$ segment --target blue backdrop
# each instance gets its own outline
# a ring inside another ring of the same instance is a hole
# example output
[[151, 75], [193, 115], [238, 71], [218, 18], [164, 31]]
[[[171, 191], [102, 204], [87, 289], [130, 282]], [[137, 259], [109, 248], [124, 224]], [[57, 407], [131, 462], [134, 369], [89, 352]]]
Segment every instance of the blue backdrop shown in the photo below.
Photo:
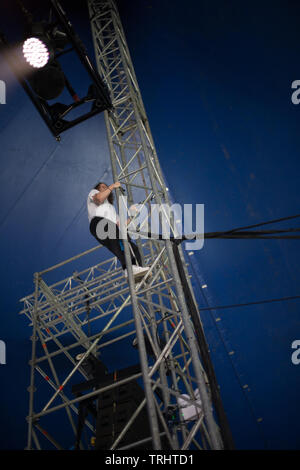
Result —
[[[299, 60], [300, 46], [298, 20], [300, 8], [298, 3], [285, 0], [241, 2], [237, 0], [206, 0], [185, 2], [160, 0], [119, 0], [119, 9], [161, 164], [175, 202], [205, 205], [205, 231], [226, 230], [292, 215], [299, 213], [299, 140], [300, 107], [292, 102], [292, 82], [300, 78]], [[5, 62], [1, 58], [0, 77], [6, 84], [6, 104], [0, 104], [0, 151], [1, 159], [0, 192], [1, 265], [0, 338], [6, 345], [6, 364], [0, 365], [1, 449], [23, 449], [26, 445], [28, 402], [30, 339], [31, 331], [25, 318], [19, 315], [21, 306], [19, 299], [33, 291], [33, 274], [96, 245], [89, 232], [85, 205], [87, 193], [97, 180], [112, 180], [103, 115], [99, 115], [62, 134], [61, 142], [56, 142]], [[224, 404], [237, 449], [299, 449], [300, 424], [299, 395], [300, 366], [291, 362], [293, 340], [300, 340], [299, 299], [279, 302], [201, 311], [201, 317], [204, 325]], [[188, 256], [199, 307], [230, 305], [299, 295], [299, 257], [298, 240], [221, 240], [205, 240], [203, 249]], [[86, 2], [62, 2], [73, 24], [94, 59]], [[1, 5], [0, 28], [12, 39], [20, 33], [21, 16], [14, 5], [5, 0]], [[75, 59], [69, 59], [68, 65], [73, 85], [79, 95], [85, 93], [87, 81], [78, 71]], [[285, 228], [300, 226], [296, 219], [280, 224]]]

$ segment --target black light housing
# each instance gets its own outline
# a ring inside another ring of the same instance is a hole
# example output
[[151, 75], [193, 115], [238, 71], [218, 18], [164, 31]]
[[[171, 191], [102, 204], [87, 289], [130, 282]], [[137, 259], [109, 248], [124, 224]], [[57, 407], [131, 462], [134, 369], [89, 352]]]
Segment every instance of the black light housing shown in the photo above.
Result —
[[44, 100], [51, 100], [57, 98], [61, 94], [65, 87], [65, 77], [63, 72], [58, 62], [57, 61], [53, 61], [42, 68], [37, 70], [28, 80], [32, 88], [38, 97]]

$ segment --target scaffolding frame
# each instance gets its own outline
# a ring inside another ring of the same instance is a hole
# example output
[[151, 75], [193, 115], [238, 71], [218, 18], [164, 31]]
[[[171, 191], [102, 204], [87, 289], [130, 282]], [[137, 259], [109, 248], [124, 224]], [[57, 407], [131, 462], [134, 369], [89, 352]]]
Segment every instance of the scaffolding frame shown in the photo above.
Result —
[[[63, 448], [56, 438], [41, 426], [40, 422], [52, 413], [65, 412], [72, 431], [76, 435], [74, 416], [78, 415], [78, 403], [92, 397], [98, 398], [99, 394], [134, 380], [141, 380], [145, 398], [112, 444], [111, 449], [137, 448], [142, 442], [149, 442], [154, 450], [163, 449], [162, 436], [169, 449], [220, 449], [232, 447], [230, 436], [212, 367], [198, 310], [182, 248], [168, 238], [159, 240], [155, 237], [150, 239], [137, 238], [144, 266], [151, 268], [137, 287], [134, 282], [129, 244], [126, 237], [123, 241], [128, 276], [126, 280], [114, 257], [78, 272], [74, 272], [66, 278], [51, 285], [44, 280], [48, 273], [75, 261], [102, 247], [96, 247], [34, 275], [34, 293], [21, 299], [24, 305], [21, 313], [27, 316], [33, 329], [31, 369], [27, 449], [42, 448], [39, 432], [57, 449]], [[138, 201], [151, 211], [152, 200], [162, 208], [162, 216], [174, 237], [178, 235], [173, 215], [168, 210], [170, 199], [158, 158], [118, 12], [114, 0], [87, 0], [98, 71], [109, 90], [114, 108], [104, 113], [114, 182], [119, 181], [126, 186], [128, 203], [133, 204]], [[91, 353], [97, 357], [107, 348], [116, 348], [119, 342], [127, 342], [135, 335], [137, 341], [140, 372], [76, 398], [71, 397], [70, 385], [87, 379], [83, 363]], [[147, 439], [122, 446], [122, 440], [144, 406], [147, 410], [150, 434]], [[49, 385], [48, 401], [44, 404], [42, 394], [36, 393], [36, 374], [41, 375]], [[180, 399], [195, 412], [193, 419], [185, 419]], [[119, 212], [124, 199], [119, 189], [116, 189]], [[95, 428], [87, 418], [84, 427], [93, 435]], [[62, 355], [68, 365], [60, 371]], [[75, 356], [79, 349], [82, 354], [78, 361]], [[36, 406], [37, 395], [43, 403]], [[97, 332], [91, 335], [91, 324]], [[86, 448], [82, 441], [79, 448]], [[160, 390], [160, 399], [155, 393]], [[55, 400], [63, 403], [54, 405]], [[198, 389], [200, 400], [196, 395]]]

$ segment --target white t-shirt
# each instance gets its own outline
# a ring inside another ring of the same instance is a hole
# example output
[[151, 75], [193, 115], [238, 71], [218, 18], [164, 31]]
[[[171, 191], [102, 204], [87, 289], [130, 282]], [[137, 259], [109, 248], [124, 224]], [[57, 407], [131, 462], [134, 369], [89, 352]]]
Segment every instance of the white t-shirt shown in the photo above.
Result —
[[93, 196], [99, 192], [98, 190], [94, 189], [89, 192], [87, 200], [88, 218], [90, 223], [93, 217], [103, 217], [110, 220], [116, 224], [118, 219], [115, 208], [112, 204], [109, 203], [107, 199], [101, 204], [97, 205], [93, 200]]

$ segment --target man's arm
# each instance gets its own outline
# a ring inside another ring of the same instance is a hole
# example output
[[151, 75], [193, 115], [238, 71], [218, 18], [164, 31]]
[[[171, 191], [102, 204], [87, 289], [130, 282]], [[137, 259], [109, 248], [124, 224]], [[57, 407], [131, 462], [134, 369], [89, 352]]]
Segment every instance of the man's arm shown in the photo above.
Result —
[[94, 195], [93, 196], [92, 198], [95, 204], [98, 205], [102, 204], [108, 197], [112, 190], [121, 186], [119, 182], [117, 182], [112, 184], [104, 191], [99, 192]]

